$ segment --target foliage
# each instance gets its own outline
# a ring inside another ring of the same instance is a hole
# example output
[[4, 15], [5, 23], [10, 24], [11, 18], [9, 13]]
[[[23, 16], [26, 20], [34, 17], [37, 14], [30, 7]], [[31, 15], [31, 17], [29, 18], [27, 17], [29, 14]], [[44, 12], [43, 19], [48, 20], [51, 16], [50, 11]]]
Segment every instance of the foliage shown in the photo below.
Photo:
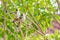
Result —
[[[58, 39], [59, 40], [60, 39], [60, 34], [58, 32], [57, 33], [56, 32], [54, 34], [48, 34], [48, 36], [42, 34], [41, 36], [41, 33], [43, 32], [45, 34], [46, 30], [48, 27], [52, 27], [52, 21], [51, 20], [56, 19], [58, 22], [60, 18], [59, 18], [59, 15], [56, 14], [54, 14], [56, 10], [55, 10], [55, 7], [52, 6], [51, 2], [50, 2], [50, 0], [13, 0], [11, 1], [11, 0], [4, 0], [5, 4], [6, 4], [6, 10], [7, 12], [5, 13], [6, 14], [6, 30], [5, 30], [5, 33], [6, 33], [6, 40], [45, 40], [45, 38], [51, 40], [53, 39], [53, 40], [57, 40]], [[17, 22], [14, 23], [12, 23], [12, 21], [15, 17], [13, 13], [16, 12], [16, 9], [19, 9], [20, 12], [20, 14], [23, 14], [23, 13], [26, 14], [26, 19], [23, 24], [23, 23], [19, 27], [16, 27], [17, 24]], [[0, 4], [0, 39], [3, 38], [4, 35], [3, 26], [4, 25], [4, 12], [3, 11], [5, 10], [3, 8], [5, 7], [2, 4]], [[41, 33], [39, 33], [37, 31], [41, 32]], [[22, 34], [25, 36], [23, 37]], [[35, 31], [37, 34], [35, 34]], [[20, 30], [20, 28], [22, 29]], [[20, 32], [22, 30], [22, 32]], [[39, 31], [42, 30], [42, 31]], [[29, 37], [32, 36], [32, 37]], [[21, 33], [23, 33], [21, 34]], [[36, 36], [35, 35], [36, 35]], [[42, 35], [43, 35], [43, 36]]]

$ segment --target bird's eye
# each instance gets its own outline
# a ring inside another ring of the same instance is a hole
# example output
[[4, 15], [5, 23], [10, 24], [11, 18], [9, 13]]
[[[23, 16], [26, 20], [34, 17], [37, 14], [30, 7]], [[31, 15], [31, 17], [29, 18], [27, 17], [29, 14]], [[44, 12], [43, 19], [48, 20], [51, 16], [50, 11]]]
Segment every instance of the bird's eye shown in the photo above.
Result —
[[23, 16], [23, 14], [20, 15]]

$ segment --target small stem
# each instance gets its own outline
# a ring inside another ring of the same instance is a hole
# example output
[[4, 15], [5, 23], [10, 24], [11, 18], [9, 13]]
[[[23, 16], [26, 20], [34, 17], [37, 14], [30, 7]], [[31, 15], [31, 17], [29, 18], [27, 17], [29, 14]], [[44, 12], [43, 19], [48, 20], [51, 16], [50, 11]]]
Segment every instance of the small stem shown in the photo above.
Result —
[[34, 22], [34, 24], [38, 29], [40, 33], [40, 34], [44, 35], [44, 34], [40, 28], [39, 25], [36, 24], [32, 19], [27, 16], [28, 20], [30, 20], [33, 24]]
[[6, 40], [5, 32], [6, 28], [6, 5], [4, 1], [5, 0], [1, 0], [3, 6], [4, 18], [4, 24], [3, 28], [4, 36], [4, 40]]

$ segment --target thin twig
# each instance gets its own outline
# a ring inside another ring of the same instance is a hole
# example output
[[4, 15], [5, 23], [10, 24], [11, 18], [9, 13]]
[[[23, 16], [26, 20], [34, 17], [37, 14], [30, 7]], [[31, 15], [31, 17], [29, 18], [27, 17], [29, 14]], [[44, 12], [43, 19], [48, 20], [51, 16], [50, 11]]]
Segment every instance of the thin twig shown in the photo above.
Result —
[[6, 5], [4, 1], [5, 0], [1, 0], [3, 6], [4, 18], [4, 25], [3, 29], [4, 33], [4, 40], [6, 40], [5, 32], [6, 28]]
[[27, 16], [28, 20], [30, 20], [30, 22], [34, 23], [38, 29], [40, 33], [40, 34], [44, 35], [43, 31], [42, 33], [39, 27], [33, 20], [28, 17]]

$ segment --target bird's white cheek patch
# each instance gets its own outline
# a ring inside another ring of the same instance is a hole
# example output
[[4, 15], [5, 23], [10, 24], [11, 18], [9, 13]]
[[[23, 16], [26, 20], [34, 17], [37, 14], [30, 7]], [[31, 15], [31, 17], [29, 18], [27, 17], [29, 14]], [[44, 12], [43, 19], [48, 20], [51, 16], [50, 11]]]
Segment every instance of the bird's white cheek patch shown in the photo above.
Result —
[[18, 10], [17, 12], [17, 18], [21, 17], [20, 16], [20, 12]]

